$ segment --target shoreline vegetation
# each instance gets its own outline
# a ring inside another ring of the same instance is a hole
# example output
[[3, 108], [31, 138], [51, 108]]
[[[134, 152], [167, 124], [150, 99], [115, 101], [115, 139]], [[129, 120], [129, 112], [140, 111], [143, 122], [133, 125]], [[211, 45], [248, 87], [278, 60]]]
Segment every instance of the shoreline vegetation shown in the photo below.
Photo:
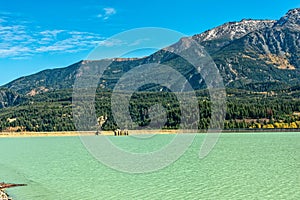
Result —
[[[96, 135], [96, 131], [88, 131], [84, 132], [72, 131], [68, 131], [64, 132], [0, 132], [0, 138], [11, 137], [60, 137], [81, 136], [94, 136]], [[204, 134], [207, 132], [203, 130], [128, 130], [129, 134], [129, 136], [132, 135], [156, 134], [179, 134], [177, 133], [183, 134], [185, 133]], [[222, 130], [221, 134], [222, 133], [226, 134], [227, 133], [262, 133], [267, 132], [271, 133], [282, 132], [299, 132], [300, 134], [300, 129], [229, 129], [227, 130]], [[99, 136], [103, 135], [104, 136], [114, 136], [114, 131], [101, 131], [101, 135], [100, 133]]]

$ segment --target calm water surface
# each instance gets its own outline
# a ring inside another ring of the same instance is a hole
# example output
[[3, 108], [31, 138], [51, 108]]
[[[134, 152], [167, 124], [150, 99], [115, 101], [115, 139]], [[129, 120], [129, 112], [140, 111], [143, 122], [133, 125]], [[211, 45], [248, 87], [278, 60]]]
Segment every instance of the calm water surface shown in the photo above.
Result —
[[[203, 160], [198, 159], [198, 152], [204, 136], [199, 134], [192, 145], [180, 159], [163, 170], [153, 173], [135, 175], [118, 172], [103, 165], [93, 158], [84, 147], [79, 137], [7, 138], [0, 138], [1, 151], [0, 156], [0, 181], [19, 183], [27, 183], [28, 186], [7, 190], [17, 200], [88, 199], [92, 200], [103, 199], [152, 199], [240, 199], [300, 199], [300, 133], [256, 133], [254, 134], [222, 134], [215, 149]], [[130, 137], [111, 137], [112, 140], [123, 148], [129, 150], [139, 149], [145, 152], [158, 148], [168, 143], [173, 136], [169, 135], [158, 135], [153, 138], [151, 142], [144, 142], [142, 146]]]

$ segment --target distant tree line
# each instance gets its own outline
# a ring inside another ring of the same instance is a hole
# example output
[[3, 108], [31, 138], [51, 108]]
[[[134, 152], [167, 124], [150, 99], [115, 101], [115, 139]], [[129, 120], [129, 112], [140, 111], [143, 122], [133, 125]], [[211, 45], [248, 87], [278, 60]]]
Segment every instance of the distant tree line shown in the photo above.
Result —
[[[233, 91], [229, 91], [227, 99], [227, 111], [224, 126], [225, 129], [236, 129], [251, 128], [255, 129], [264, 128], [300, 128], [300, 119], [298, 113], [300, 113], [300, 100], [286, 95], [280, 97], [276, 96], [267, 96], [264, 94], [256, 94], [247, 92]], [[20, 105], [1, 109], [0, 118], [0, 131], [75, 131], [76, 128], [73, 122], [71, 90], [59, 90], [57, 91], [37, 95]], [[178, 129], [182, 125], [180, 103], [173, 93], [166, 91], [157, 92], [149, 91], [147, 92], [137, 92], [131, 95], [128, 107], [131, 119], [135, 122], [136, 126], [146, 126], [150, 124], [151, 112], [151, 108], [155, 105], [160, 104], [165, 111], [166, 121], [161, 128], [166, 129]], [[97, 116], [107, 116], [108, 119], [103, 126], [103, 130], [113, 130], [120, 128], [116, 123], [113, 116], [111, 108], [111, 91], [107, 90], [97, 90], [95, 107]], [[210, 127], [211, 107], [211, 103], [206, 91], [197, 91], [197, 98], [199, 109], [199, 115], [198, 129], [205, 130]], [[195, 118], [194, 113], [189, 113], [185, 120], [187, 124]], [[121, 121], [124, 119], [117, 119]]]

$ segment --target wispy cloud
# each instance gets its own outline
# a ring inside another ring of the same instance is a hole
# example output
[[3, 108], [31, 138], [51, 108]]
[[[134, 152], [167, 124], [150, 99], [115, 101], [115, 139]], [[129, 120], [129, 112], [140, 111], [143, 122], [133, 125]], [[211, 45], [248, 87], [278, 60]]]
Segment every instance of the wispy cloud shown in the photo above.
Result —
[[137, 46], [141, 45], [145, 42], [149, 41], [151, 39], [147, 38], [140, 38], [142, 39], [130, 40], [131, 39], [126, 40], [114, 39], [109, 39], [101, 41], [98, 44], [98, 46], [111, 47], [115, 47], [124, 45], [129, 46]]
[[51, 35], [49, 39], [49, 37], [43, 38], [48, 40], [45, 42], [49, 44], [43, 45], [36, 49], [37, 52], [69, 52], [67, 53], [77, 52], [90, 49], [90, 48], [95, 47], [99, 44], [101, 43], [101, 42], [104, 38], [95, 34], [84, 32], [72, 32], [64, 31], [62, 35], [66, 39], [58, 40], [51, 40]]
[[71, 53], [78, 52], [91, 49], [95, 47], [102, 41], [105, 39], [101, 35], [93, 33], [85, 32], [74, 31], [64, 30], [41, 30], [35, 27], [31, 24], [21, 22], [17, 22], [8, 16], [0, 16], [0, 58], [23, 59], [28, 58], [36, 54], [43, 53]]
[[0, 49], [0, 57], [17, 57], [21, 55], [23, 56], [27, 56], [31, 54], [31, 49], [27, 47], [19, 46], [14, 46], [4, 49]]
[[115, 8], [109, 7], [105, 7], [107, 8], [103, 8], [102, 12], [96, 16], [99, 18], [102, 18], [104, 20], [108, 20], [111, 16], [116, 14], [117, 12]]
[[52, 37], [51, 36], [55, 37], [60, 33], [64, 32], [66, 30], [48, 30], [44, 31], [41, 31], [40, 34], [46, 37], [50, 37], [48, 36]]
[[125, 43], [127, 42], [117, 39], [106, 39], [108, 40], [101, 41], [99, 44], [99, 46], [110, 47], [120, 46], [128, 43]]
[[144, 38], [142, 39], [138, 39], [127, 45], [130, 46], [136, 46], [141, 44], [145, 42], [151, 40], [148, 38]]

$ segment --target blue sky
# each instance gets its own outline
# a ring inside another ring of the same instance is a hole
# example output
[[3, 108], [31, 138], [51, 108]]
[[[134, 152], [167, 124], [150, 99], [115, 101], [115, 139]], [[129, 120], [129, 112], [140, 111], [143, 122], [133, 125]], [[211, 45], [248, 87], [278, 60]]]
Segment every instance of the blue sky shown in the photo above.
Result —
[[69, 66], [68, 65], [86, 58], [91, 51], [107, 38], [113, 35], [133, 28], [150, 27], [159, 27], [171, 29], [189, 35], [200, 33], [229, 21], [239, 21], [244, 18], [261, 19], [278, 19], [282, 16], [290, 9], [300, 7], [300, 0], [290, 0], [286, 1], [278, 0], [260, 0], [244, 1], [232, 0], [228, 1], [222, 0], [153, 0], [149, 1], [145, 0], [83, 0], [74, 1], [54, 0], [50, 1], [28, 0], [11, 0], [7, 1], [1, 0], [0, 5], [0, 65], [1, 69], [0, 86], [16, 78], [34, 73], [44, 69]]

